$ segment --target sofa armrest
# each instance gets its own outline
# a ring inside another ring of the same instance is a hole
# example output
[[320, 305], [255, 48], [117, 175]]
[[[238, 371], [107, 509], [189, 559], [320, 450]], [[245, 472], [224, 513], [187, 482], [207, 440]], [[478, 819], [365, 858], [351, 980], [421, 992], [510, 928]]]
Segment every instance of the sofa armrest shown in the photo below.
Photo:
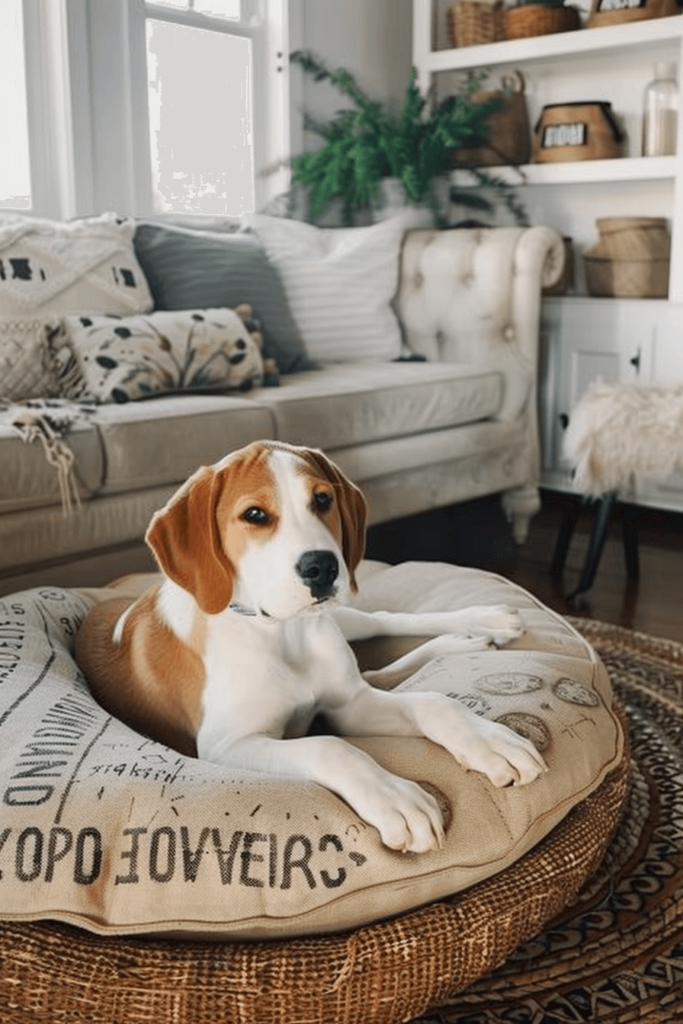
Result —
[[566, 255], [561, 236], [552, 228], [540, 226], [530, 228], [512, 227], [409, 232], [404, 242], [397, 307], [409, 349], [434, 361], [463, 362], [490, 366], [504, 374], [506, 383], [504, 399], [498, 419], [513, 420], [534, 397], [538, 356], [541, 290], [559, 279]]

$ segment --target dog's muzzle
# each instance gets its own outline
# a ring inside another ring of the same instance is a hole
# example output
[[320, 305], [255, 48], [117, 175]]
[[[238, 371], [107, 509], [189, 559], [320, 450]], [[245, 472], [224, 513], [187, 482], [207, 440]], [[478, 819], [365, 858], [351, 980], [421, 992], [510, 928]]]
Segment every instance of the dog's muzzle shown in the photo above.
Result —
[[303, 582], [309, 589], [313, 598], [317, 600], [323, 600], [334, 596], [336, 592], [335, 583], [339, 574], [339, 562], [337, 557], [332, 551], [324, 550], [311, 550], [303, 553], [296, 564], [295, 568], [297, 573]]

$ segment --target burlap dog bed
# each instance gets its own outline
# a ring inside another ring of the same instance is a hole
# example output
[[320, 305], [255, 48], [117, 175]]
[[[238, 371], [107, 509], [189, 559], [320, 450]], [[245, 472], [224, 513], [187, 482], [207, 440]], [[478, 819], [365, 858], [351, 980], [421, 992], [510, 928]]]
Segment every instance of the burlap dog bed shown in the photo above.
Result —
[[[416, 563], [392, 568], [366, 564], [361, 575], [361, 605], [418, 611], [504, 601], [521, 608], [527, 633], [508, 648], [439, 658], [406, 685], [442, 689], [477, 712], [503, 721], [535, 738], [551, 769], [547, 776], [524, 788], [498, 791], [477, 773], [466, 773], [428, 741], [367, 740], [362, 745], [384, 764], [429, 786], [441, 800], [449, 825], [445, 850], [430, 855], [402, 856], [382, 848], [377, 835], [325, 789], [259, 776], [239, 775], [182, 757], [139, 736], [104, 713], [91, 699], [69, 651], [86, 607], [102, 592], [36, 590], [0, 601], [0, 756], [4, 797], [0, 817], [0, 997], [7, 1008], [3, 1020], [170, 1021], [364, 1021], [404, 1021], [490, 969], [566, 904], [598, 861], [618, 818], [628, 776], [623, 732], [603, 666], [575, 630], [520, 589], [497, 577], [443, 565]], [[362, 653], [380, 661], [397, 653], [394, 641]]]

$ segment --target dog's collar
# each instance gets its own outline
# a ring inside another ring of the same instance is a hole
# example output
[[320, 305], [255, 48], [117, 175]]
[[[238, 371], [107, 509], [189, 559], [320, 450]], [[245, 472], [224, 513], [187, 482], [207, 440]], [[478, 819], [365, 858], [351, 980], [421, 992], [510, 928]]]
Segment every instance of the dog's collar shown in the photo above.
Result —
[[230, 610], [231, 610], [238, 614], [246, 616], [256, 617], [257, 612], [253, 609], [239, 602], [232, 602], [229, 606]]

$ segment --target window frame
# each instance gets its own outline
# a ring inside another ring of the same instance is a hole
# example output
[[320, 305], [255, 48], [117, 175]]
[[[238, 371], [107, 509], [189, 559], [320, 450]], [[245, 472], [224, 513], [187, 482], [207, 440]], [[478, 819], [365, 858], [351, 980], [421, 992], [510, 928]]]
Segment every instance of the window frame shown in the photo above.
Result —
[[148, 16], [251, 38], [253, 42], [253, 127], [256, 210], [262, 209], [270, 200], [288, 189], [290, 181], [290, 70], [287, 55], [290, 49], [290, 25], [297, 37], [301, 0], [242, 0], [241, 22], [172, 7], [150, 0], [52, 0], [48, 3], [23, 0], [31, 181], [31, 208], [23, 214], [61, 219], [113, 210], [134, 216], [190, 220], [211, 220], [203, 214], [160, 214], [153, 209], [146, 54], [146, 21]]

